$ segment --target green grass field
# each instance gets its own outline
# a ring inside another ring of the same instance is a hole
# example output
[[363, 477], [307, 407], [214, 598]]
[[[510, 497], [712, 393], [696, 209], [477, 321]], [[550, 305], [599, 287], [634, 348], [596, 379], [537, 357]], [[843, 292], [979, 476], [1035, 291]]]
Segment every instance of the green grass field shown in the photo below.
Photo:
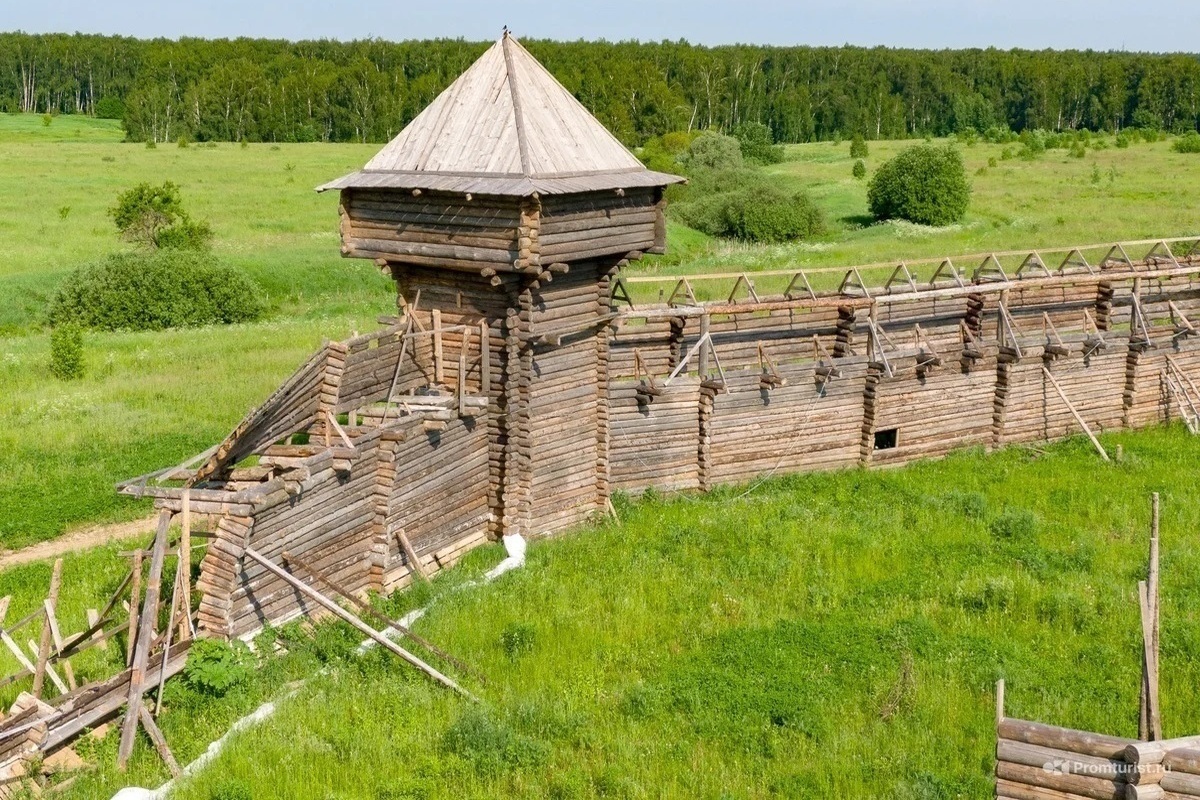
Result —
[[[382, 606], [393, 615], [433, 597], [432, 612], [416, 626], [420, 632], [487, 673], [487, 686], [466, 678], [480, 705], [457, 699], [383, 652], [361, 659], [346, 654], [360, 637], [343, 626], [322, 626], [315, 639], [264, 662], [262, 675], [220, 702], [201, 706], [183, 690], [163, 714], [163, 727], [181, 760], [195, 757], [231, 717], [281, 688], [283, 677], [325, 667], [270, 723], [240, 736], [226, 754], [172, 797], [201, 800], [251, 796], [257, 800], [377, 800], [381, 798], [700, 798], [839, 797], [932, 800], [989, 796], [994, 744], [993, 682], [1007, 678], [1009, 715], [1130, 736], [1135, 735], [1140, 671], [1136, 581], [1145, 575], [1150, 491], [1163, 492], [1163, 693], [1166, 736], [1200, 730], [1200, 681], [1199, 551], [1193, 542], [1200, 518], [1191, 490], [1200, 477], [1200, 442], [1179, 427], [1104, 437], [1127, 453], [1122, 464], [1101, 464], [1085, 440], [991, 454], [972, 451], [898, 470], [795, 476], [698, 495], [655, 497], [619, 506], [621, 520], [533, 546], [527, 567], [485, 587], [463, 585], [503, 555], [492, 545], [421, 592], [402, 594]], [[101, 766], [65, 794], [72, 798], [105, 797], [124, 780], [111, 768], [115, 734], [95, 747]], [[165, 778], [150, 746], [143, 741], [131, 776], [146, 786]]]

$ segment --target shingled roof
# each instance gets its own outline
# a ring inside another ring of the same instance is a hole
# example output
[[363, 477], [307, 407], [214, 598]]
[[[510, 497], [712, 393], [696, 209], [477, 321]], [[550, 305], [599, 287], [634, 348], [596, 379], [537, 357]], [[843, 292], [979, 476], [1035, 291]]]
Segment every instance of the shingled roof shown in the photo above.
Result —
[[682, 181], [678, 176], [650, 171], [615, 137], [508, 32], [359, 171], [319, 187], [318, 191], [349, 188], [419, 189], [512, 196], [582, 192], [666, 185]]

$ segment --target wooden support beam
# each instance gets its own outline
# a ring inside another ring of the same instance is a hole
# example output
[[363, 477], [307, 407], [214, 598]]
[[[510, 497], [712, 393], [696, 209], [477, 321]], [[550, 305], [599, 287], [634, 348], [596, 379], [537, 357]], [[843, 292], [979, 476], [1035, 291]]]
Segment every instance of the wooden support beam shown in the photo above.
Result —
[[189, 490], [185, 490], [182, 496], [181, 535], [179, 547], [179, 570], [182, 580], [182, 588], [181, 597], [184, 613], [180, 624], [179, 641], [187, 641], [193, 636], [191, 625], [192, 608], [191, 601], [191, 522], [190, 499]]
[[[165, 737], [146, 707], [142, 704], [138, 711], [138, 718], [154, 746], [166, 765], [173, 778], [179, 778], [182, 774], [181, 768], [167, 744]], [[162, 671], [165, 675], [168, 659], [164, 658]]]
[[468, 698], [475, 699], [471, 694], [457, 684], [454, 680], [443, 674], [368, 625], [333, 601], [278, 566], [252, 548], [247, 548], [244, 552], [246, 557], [259, 564], [303, 594], [371, 639], [448, 688]]
[[446, 661], [486, 683], [486, 679], [484, 675], [417, 634], [407, 627], [391, 619], [357, 597], [347, 589], [326, 576], [300, 558], [288, 552], [283, 552], [284, 561], [295, 564], [362, 612], [367, 614], [391, 629], [395, 630]]
[[[53, 640], [53, 635], [50, 622], [58, 597], [61, 586], [63, 562], [63, 558], [58, 558], [54, 563], [49, 588], [48, 596], [44, 605], [45, 617], [39, 645], [35, 650], [37, 660], [32, 690], [33, 695], [40, 699], [42, 695], [47, 665]], [[65, 687], [60, 691], [66, 691]]]
[[434, 373], [434, 382], [440, 384], [444, 382], [443, 344], [441, 318], [441, 310], [437, 308], [432, 309], [433, 343]]
[[1088, 437], [1097, 451], [1105, 461], [1110, 461], [1109, 456], [1093, 433], [1086, 422], [1076, 409], [1049, 370], [1043, 365], [1042, 370], [1044, 375], [1051, 384], [1072, 415]]
[[126, 712], [122, 727], [118, 753], [118, 769], [124, 770], [132, 753], [138, 723], [142, 706], [142, 697], [145, 690], [145, 674], [155, 622], [155, 612], [158, 607], [161, 582], [172, 512], [164, 509], [160, 512], [143, 608], [139, 618], [131, 670]]
[[129, 631], [127, 639], [126, 665], [132, 664], [135, 641], [135, 633], [138, 628], [138, 617], [141, 599], [140, 591], [142, 583], [143, 553], [140, 549], [134, 553], [132, 569], [132, 581], [130, 590], [129, 609]]
[[1162, 740], [1161, 714], [1159, 694], [1159, 595], [1160, 574], [1159, 565], [1160, 541], [1160, 506], [1159, 495], [1156, 491], [1151, 497], [1151, 525], [1147, 581], [1139, 582], [1139, 606], [1141, 618], [1143, 639], [1142, 679], [1139, 725], [1139, 739], [1148, 740]]

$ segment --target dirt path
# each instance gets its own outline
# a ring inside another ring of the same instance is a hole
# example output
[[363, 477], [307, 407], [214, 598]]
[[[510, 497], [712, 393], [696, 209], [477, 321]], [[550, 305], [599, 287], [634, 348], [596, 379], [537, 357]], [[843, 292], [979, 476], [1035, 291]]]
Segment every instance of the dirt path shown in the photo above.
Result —
[[105, 545], [111, 542], [128, 539], [152, 532], [155, 526], [155, 517], [145, 519], [91, 527], [71, 532], [52, 540], [35, 544], [19, 550], [0, 552], [0, 570]]

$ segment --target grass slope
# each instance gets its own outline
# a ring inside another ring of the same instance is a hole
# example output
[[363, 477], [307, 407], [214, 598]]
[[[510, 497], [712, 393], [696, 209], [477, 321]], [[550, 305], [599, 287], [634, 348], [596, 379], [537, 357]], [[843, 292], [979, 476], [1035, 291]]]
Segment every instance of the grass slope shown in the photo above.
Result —
[[[265, 726], [241, 736], [212, 766], [172, 796], [182, 800], [253, 797], [257, 800], [398, 800], [402, 798], [772, 797], [977, 798], [991, 793], [994, 680], [1008, 678], [1010, 715], [1123, 735], [1135, 735], [1139, 673], [1135, 583], [1145, 573], [1150, 491], [1163, 492], [1163, 701], [1167, 736], [1200, 731], [1199, 549], [1192, 545], [1200, 514], [1191, 492], [1200, 477], [1200, 441], [1177, 427], [1104, 437], [1126, 449], [1123, 464], [1101, 464], [1084, 439], [1040, 449], [1013, 448], [991, 455], [970, 451], [892, 471], [850, 471], [782, 478], [699, 496], [652, 497], [620, 505], [621, 520], [532, 547], [527, 568], [484, 587], [463, 584], [501, 556], [492, 546], [432, 585], [384, 604], [394, 614], [436, 594], [436, 603], [417, 629], [490, 676], [477, 707], [438, 690], [383, 653], [360, 660], [334, 645], [340, 626], [319, 627], [320, 648], [297, 642], [297, 658], [328, 667]], [[184, 701], [164, 713], [164, 729], [183, 759], [199, 753], [214, 726], [209, 715]], [[102, 797], [122, 781], [104, 761], [66, 797]], [[137, 776], [148, 784], [163, 774], [143, 741]], [[264, 670], [274, 680], [299, 668], [270, 659]], [[248, 698], [262, 696], [262, 681], [245, 688]], [[98, 748], [107, 756], [114, 745], [112, 734]]]

